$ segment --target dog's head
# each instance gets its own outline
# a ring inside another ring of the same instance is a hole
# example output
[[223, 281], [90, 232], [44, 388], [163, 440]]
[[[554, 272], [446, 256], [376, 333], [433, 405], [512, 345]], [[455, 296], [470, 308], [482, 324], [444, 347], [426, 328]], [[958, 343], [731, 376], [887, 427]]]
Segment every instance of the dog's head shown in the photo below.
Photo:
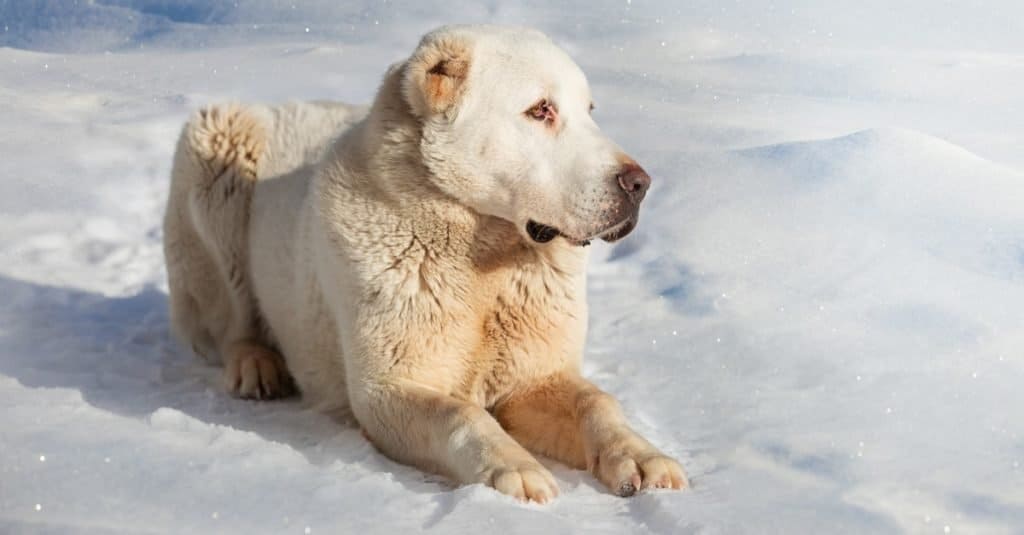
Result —
[[593, 102], [587, 81], [579, 67], [544, 35], [533, 30], [486, 26], [478, 27], [445, 27], [426, 35], [405, 66], [402, 82], [403, 96], [422, 125], [421, 152], [438, 188], [479, 212], [514, 222], [524, 236], [538, 244], [560, 237], [580, 246], [597, 237], [611, 242], [626, 236], [637, 224], [639, 207], [651, 180], [641, 167], [601, 132], [591, 116]]

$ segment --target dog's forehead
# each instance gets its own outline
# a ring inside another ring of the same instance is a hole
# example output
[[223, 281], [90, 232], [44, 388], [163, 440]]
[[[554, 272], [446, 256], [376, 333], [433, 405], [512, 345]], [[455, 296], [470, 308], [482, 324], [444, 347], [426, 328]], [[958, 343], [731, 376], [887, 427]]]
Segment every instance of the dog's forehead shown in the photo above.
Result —
[[580, 68], [566, 53], [543, 34], [533, 30], [522, 31], [507, 31], [481, 35], [476, 42], [475, 53], [477, 64], [488, 75], [509, 84], [508, 89], [520, 89], [532, 91], [539, 87], [546, 91], [556, 92], [568, 96], [589, 96], [589, 87], [585, 76]]

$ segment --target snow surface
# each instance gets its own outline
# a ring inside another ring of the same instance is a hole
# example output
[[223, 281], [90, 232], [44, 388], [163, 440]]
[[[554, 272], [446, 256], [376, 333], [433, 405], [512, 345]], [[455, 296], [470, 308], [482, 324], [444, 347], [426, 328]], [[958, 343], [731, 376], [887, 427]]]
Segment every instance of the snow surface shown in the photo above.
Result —
[[[374, 2], [218, 0], [0, 0], [0, 533], [223, 532], [318, 533], [434, 531], [664, 533], [1023, 532], [1024, 518], [1024, 85], [1024, 7], [1018, 2], [859, 1], [693, 2]], [[599, 123], [650, 170], [656, 181], [636, 235], [615, 246], [597, 246], [591, 266], [591, 329], [585, 373], [621, 400], [636, 427], [687, 466], [694, 489], [620, 499], [609, 495], [591, 476], [550, 463], [564, 494], [550, 506], [521, 505], [480, 486], [456, 488], [378, 455], [357, 432], [290, 402], [254, 403], [229, 399], [218, 387], [219, 370], [200, 363], [169, 337], [160, 227], [174, 137], [190, 109], [209, 101], [323, 98], [367, 102], [386, 65], [408, 53], [424, 31], [444, 22], [487, 22], [530, 24], [546, 30], [575, 57], [592, 79]]]

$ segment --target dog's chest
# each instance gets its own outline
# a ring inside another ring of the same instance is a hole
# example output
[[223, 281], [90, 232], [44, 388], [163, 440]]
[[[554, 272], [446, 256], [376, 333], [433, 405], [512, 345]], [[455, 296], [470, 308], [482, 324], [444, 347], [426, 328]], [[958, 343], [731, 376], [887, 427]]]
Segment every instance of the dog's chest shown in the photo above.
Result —
[[587, 322], [583, 274], [562, 272], [542, 263], [509, 268], [479, 281], [478, 292], [483, 299], [475, 303], [479, 343], [475, 351], [468, 355], [460, 387], [466, 397], [484, 406], [490, 406], [516, 389], [537, 379], [567, 369], [579, 369]]

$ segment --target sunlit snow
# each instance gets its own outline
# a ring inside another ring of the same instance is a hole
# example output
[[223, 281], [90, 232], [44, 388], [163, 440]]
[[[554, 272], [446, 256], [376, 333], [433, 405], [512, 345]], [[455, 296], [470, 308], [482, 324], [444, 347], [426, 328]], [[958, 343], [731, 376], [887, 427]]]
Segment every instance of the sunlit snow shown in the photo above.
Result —
[[[53, 0], [0, 2], [0, 479], [0, 532], [390, 533], [426, 530], [509, 533], [731, 533], [1020, 532], [1024, 527], [1024, 128], [1024, 5], [1017, 2], [858, 1], [698, 2], [426, 2]], [[578, 61], [592, 82], [598, 123], [652, 173], [655, 182], [635, 234], [615, 246], [595, 245], [590, 270], [591, 321], [585, 374], [620, 399], [635, 427], [687, 466], [694, 488], [616, 499], [589, 475], [550, 463], [564, 494], [549, 506], [519, 504], [479, 485], [459, 488], [379, 455], [358, 432], [291, 402], [257, 403], [230, 399], [219, 389], [218, 371], [197, 361], [169, 335], [160, 230], [174, 138], [191, 109], [208, 102], [323, 98], [367, 103], [386, 66], [411, 51], [424, 31], [449, 22], [498, 22], [536, 26], [547, 32]]]

